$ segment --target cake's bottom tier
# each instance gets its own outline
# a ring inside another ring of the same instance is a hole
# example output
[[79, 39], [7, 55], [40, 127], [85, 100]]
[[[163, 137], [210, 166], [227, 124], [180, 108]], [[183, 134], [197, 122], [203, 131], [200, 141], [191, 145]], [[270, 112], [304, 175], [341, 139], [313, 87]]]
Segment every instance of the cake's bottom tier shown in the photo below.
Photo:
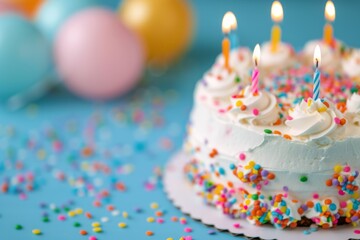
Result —
[[[203, 162], [193, 157], [186, 165], [184, 170], [187, 180], [193, 185], [197, 195], [203, 198], [206, 204], [210, 204], [215, 206], [225, 214], [232, 218], [239, 218], [246, 219], [250, 222], [257, 225], [267, 224], [271, 223], [277, 228], [308, 226], [315, 224], [324, 228], [328, 228], [343, 224], [350, 224], [357, 225], [360, 219], [360, 199], [350, 198], [346, 200], [340, 200], [337, 196], [331, 197], [323, 197], [315, 195], [311, 199], [300, 201], [296, 199], [292, 199], [286, 188], [276, 193], [268, 194], [255, 186], [254, 184], [226, 182], [221, 177], [222, 171], [211, 171]], [[270, 173], [263, 173], [270, 181], [274, 176]], [[233, 170], [235, 175], [236, 169]]]

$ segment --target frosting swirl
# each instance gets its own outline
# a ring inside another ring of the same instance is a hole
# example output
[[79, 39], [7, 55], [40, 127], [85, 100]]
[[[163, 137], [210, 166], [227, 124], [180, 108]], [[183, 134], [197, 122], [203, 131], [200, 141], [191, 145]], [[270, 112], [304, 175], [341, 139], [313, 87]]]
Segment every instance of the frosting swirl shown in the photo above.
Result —
[[271, 44], [268, 42], [262, 45], [261, 52], [261, 62], [260, 67], [267, 69], [272, 68], [271, 70], [281, 69], [285, 68], [291, 64], [293, 64], [291, 60], [293, 55], [294, 55], [294, 51], [290, 44], [283, 43], [281, 42], [277, 51], [272, 53], [271, 48]]
[[328, 135], [334, 131], [337, 127], [336, 121], [333, 119], [341, 119], [341, 114], [334, 107], [324, 103], [319, 99], [315, 101], [313, 99], [309, 98], [306, 103], [305, 99], [293, 109], [289, 110], [289, 118], [285, 123], [290, 129], [289, 134], [296, 137], [303, 137], [311, 139], [317, 139]]
[[246, 48], [239, 48], [232, 51], [230, 55], [230, 63], [231, 69], [230, 71], [224, 67], [224, 58], [222, 54], [217, 58], [216, 62], [209, 71], [204, 74], [203, 78], [198, 85], [198, 93], [197, 97], [202, 101], [208, 102], [209, 106], [214, 108], [222, 113], [226, 113], [230, 103], [230, 96], [231, 96], [239, 91], [241, 85], [248, 84], [250, 76], [249, 66], [250, 68], [251, 58], [250, 51]]
[[[233, 71], [235, 71], [240, 78], [246, 80], [250, 77], [250, 71], [252, 64], [252, 58], [250, 50], [247, 48], [239, 48], [231, 51], [230, 56], [229, 62], [231, 67]], [[215, 66], [223, 66], [224, 64], [224, 58], [223, 54], [221, 54], [217, 57], [216, 61]]]
[[346, 107], [347, 107], [346, 116], [352, 123], [356, 125], [360, 125], [360, 95], [356, 93], [355, 93], [347, 100]]
[[342, 63], [342, 68], [345, 74], [346, 73], [349, 77], [353, 78], [356, 77], [360, 77], [360, 50], [353, 50], [348, 57], [343, 60]]
[[240, 80], [235, 71], [231, 71], [229, 72], [226, 68], [218, 66], [214, 66], [211, 70], [204, 75], [203, 79], [200, 84], [201, 84], [202, 88], [206, 94], [214, 98], [227, 98], [239, 90], [239, 86]]
[[[329, 221], [329, 217], [329, 216], [324, 214], [324, 212], [328, 212], [332, 215], [334, 216], [334, 215], [338, 214], [339, 208], [339, 201], [337, 198], [333, 197], [329, 197], [326, 199], [331, 201], [331, 208], [328, 203], [327, 205], [324, 200], [317, 200], [313, 201], [314, 205], [314, 207], [310, 208], [308, 208], [304, 214], [307, 218], [312, 219], [313, 219], [316, 224], [320, 226], [324, 225], [325, 224], [329, 225], [329, 227], [336, 225], [336, 222], [332, 221], [333, 220]], [[335, 218], [330, 218], [330, 219], [334, 219]], [[324, 209], [325, 211], [322, 210]]]
[[264, 91], [260, 91], [256, 96], [251, 92], [251, 88], [252, 87], [248, 86], [240, 92], [240, 94], [231, 97], [232, 108], [231, 111], [236, 120], [244, 123], [248, 123], [254, 125], [271, 125], [275, 123], [279, 118], [279, 110], [278, 110], [276, 97], [268, 92]]

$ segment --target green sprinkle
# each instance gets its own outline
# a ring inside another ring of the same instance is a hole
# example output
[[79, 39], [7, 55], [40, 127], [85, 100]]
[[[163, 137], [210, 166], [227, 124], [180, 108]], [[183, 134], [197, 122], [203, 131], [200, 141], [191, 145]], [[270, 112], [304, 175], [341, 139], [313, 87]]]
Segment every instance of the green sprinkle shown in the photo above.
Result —
[[61, 209], [57, 208], [55, 208], [54, 211], [56, 213], [60, 213], [61, 211]]
[[268, 129], [264, 129], [264, 132], [267, 134], [272, 134], [272, 130]]
[[240, 83], [241, 82], [241, 78], [238, 76], [236, 76], [235, 81], [235, 83]]
[[47, 217], [43, 217], [42, 221], [45, 222], [49, 222], [51, 220]]
[[308, 177], [306, 176], [301, 176], [300, 179], [301, 182], [307, 182], [308, 181]]
[[72, 225], [75, 227], [80, 227], [82, 225], [78, 222], [76, 222]]
[[253, 194], [252, 197], [253, 200], [258, 200], [258, 195], [257, 194]]
[[65, 212], [69, 212], [70, 210], [70, 208], [69, 207], [65, 207], [63, 208]]
[[23, 229], [22, 225], [17, 224], [15, 227], [16, 230], [20, 230]]

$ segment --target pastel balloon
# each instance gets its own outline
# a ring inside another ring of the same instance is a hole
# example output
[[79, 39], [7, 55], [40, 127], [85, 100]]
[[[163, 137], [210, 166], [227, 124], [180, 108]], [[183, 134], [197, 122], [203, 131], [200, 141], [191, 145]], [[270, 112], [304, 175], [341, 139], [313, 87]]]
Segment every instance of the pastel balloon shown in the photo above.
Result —
[[15, 12], [18, 10], [15, 7], [10, 4], [4, 2], [0, 2], [0, 15], [4, 13], [11, 12]]
[[70, 18], [60, 30], [55, 41], [55, 59], [58, 72], [63, 79], [68, 88], [77, 94], [86, 98], [103, 100], [110, 99], [125, 93], [135, 86], [141, 76], [143, 67], [143, 49], [136, 35], [123, 25], [116, 15], [108, 10], [100, 8], [92, 8], [80, 12]]
[[0, 16], [0, 98], [6, 98], [23, 91], [32, 86], [43, 79], [49, 67], [49, 63], [51, 60], [51, 56], [50, 49], [45, 38], [41, 34], [31, 23], [19, 15], [13, 14], [4, 14]]
[[191, 7], [186, 0], [125, 0], [119, 10], [120, 15], [124, 22], [139, 35], [145, 46], [148, 61], [157, 65], [166, 65], [180, 56], [188, 45], [191, 39], [193, 26], [193, 20]]
[[36, 13], [36, 12], [41, 4], [42, 4], [44, 0], [2, 0], [6, 3], [8, 3], [14, 6], [27, 16], [27, 17], [32, 18]]
[[85, 9], [90, 7], [99, 6], [100, 4], [98, 0], [49, 0], [43, 4], [39, 10], [35, 18], [36, 24], [46, 37], [51, 41], [53, 41], [60, 28], [69, 17], [78, 12]]

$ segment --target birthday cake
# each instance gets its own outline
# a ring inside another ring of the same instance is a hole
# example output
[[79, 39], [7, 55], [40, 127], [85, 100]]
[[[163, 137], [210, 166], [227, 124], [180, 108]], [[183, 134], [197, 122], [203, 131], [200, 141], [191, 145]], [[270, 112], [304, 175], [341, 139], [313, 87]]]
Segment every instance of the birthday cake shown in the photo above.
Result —
[[[217, 207], [225, 214], [233, 218], [245, 219], [257, 225], [272, 224], [278, 228], [318, 225], [324, 228], [329, 228], [342, 224], [357, 224], [360, 216], [359, 182], [358, 178], [360, 166], [360, 103], [359, 86], [354, 79], [359, 66], [355, 66], [357, 51], [327, 60], [319, 67], [322, 74], [318, 76], [319, 85], [314, 84], [314, 65], [304, 61], [304, 53], [314, 43], [309, 43], [300, 54], [291, 53], [292, 65], [285, 65], [279, 69], [262, 74], [260, 61], [260, 73], [258, 90], [254, 91], [254, 74], [251, 75], [253, 65], [250, 52], [247, 48], [239, 48], [232, 51], [229, 56], [230, 69], [224, 66], [224, 55], [220, 55], [212, 67], [198, 83], [195, 90], [194, 105], [191, 116], [185, 148], [190, 158], [184, 170], [187, 179], [193, 186], [197, 194], [203, 198], [206, 203]], [[337, 55], [338, 47], [324, 50]], [[319, 98], [314, 97], [317, 86]]]

